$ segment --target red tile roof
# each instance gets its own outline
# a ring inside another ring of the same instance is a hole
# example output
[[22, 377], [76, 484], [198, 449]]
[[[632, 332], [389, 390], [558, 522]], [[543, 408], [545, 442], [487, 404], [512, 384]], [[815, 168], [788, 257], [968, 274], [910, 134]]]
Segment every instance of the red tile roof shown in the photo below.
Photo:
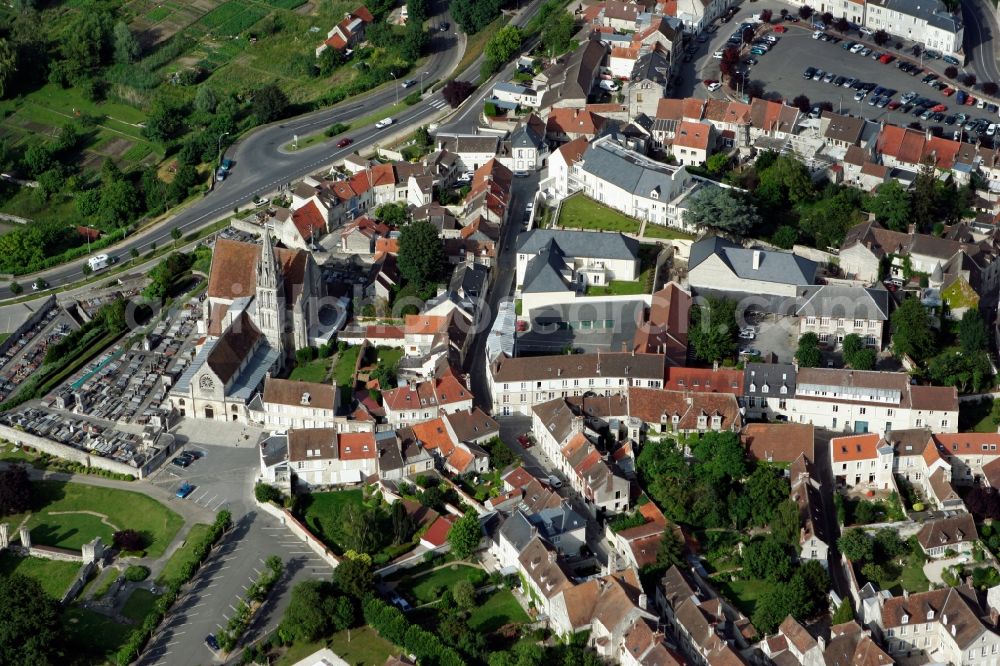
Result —
[[342, 433], [338, 435], [339, 453], [340, 460], [352, 460], [375, 459], [377, 452], [377, 448], [375, 444], [374, 434], [370, 432], [360, 432], [356, 433]]
[[707, 368], [669, 367], [666, 371], [665, 383], [664, 388], [670, 390], [689, 391], [699, 393], [730, 393], [737, 396], [743, 396], [743, 371], [724, 368], [715, 369]]
[[869, 433], [868, 434], [840, 437], [832, 439], [830, 444], [834, 462], [843, 462], [874, 459], [877, 455], [877, 449], [880, 438], [879, 434]]
[[449, 516], [440, 516], [424, 534], [421, 538], [421, 542], [428, 544], [433, 548], [443, 546], [447, 541], [454, 519]]
[[292, 214], [292, 219], [293, 223], [303, 239], [307, 241], [316, 236], [321, 235], [326, 226], [324, 217], [315, 200], [310, 200], [306, 205], [295, 210]]

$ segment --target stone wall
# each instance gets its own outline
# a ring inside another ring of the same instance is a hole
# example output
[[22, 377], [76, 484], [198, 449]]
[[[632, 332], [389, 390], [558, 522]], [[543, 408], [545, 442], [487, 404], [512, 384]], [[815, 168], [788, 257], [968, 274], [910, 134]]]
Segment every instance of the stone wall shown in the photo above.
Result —
[[0, 425], [0, 438], [64, 459], [86, 466], [121, 474], [129, 474], [141, 478], [151, 470], [150, 462], [146, 464], [141, 470], [121, 462], [98, 456], [92, 456], [88, 452], [43, 438], [5, 425]]
[[16, 330], [11, 333], [9, 337], [0, 344], [0, 355], [4, 354], [26, 334], [37, 322], [41, 320], [50, 309], [56, 305], [56, 299], [54, 295], [50, 295], [33, 314], [28, 317]]
[[286, 509], [282, 509], [268, 502], [256, 502], [259, 508], [280, 520], [294, 534], [301, 539], [322, 559], [334, 569], [339, 565], [339, 559], [318, 539]]
[[91, 574], [97, 566], [94, 562], [85, 562], [81, 568], [77, 577], [63, 596], [59, 602], [64, 605], [75, 599], [87, 582]]

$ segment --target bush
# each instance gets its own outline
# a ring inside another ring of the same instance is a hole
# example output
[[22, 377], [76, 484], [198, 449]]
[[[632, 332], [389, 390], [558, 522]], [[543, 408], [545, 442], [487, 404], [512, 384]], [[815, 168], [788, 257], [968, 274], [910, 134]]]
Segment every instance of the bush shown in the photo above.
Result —
[[134, 565], [127, 568], [124, 574], [125, 579], [132, 582], [139, 582], [144, 580], [149, 576], [150, 572], [149, 568], [141, 565]]
[[345, 132], [349, 130], [349, 126], [343, 123], [337, 123], [333, 124], [324, 131], [324, 135], [328, 137], [332, 137]]
[[419, 91], [413, 91], [404, 98], [404, 103], [409, 106], [412, 106], [420, 102], [422, 96]]
[[126, 551], [137, 552], [143, 550], [146, 545], [146, 540], [144, 536], [135, 530], [128, 529], [118, 531], [113, 534], [113, 543], [114, 547], [121, 551]]
[[260, 482], [255, 485], [254, 490], [255, 497], [257, 501], [262, 503], [271, 502], [281, 504], [283, 500], [283, 493], [277, 488], [271, 485]]
[[296, 359], [299, 364], [304, 364], [316, 359], [317, 357], [317, 350], [313, 347], [307, 347], [296, 350]]

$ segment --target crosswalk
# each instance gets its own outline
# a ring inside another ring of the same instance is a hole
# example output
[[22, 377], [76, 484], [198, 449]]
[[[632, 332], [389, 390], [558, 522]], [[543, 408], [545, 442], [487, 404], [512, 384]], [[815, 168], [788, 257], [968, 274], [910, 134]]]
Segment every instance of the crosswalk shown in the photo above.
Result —
[[445, 107], [447, 103], [444, 99], [440, 98], [436, 98], [429, 101], [429, 105], [437, 109], [441, 109]]

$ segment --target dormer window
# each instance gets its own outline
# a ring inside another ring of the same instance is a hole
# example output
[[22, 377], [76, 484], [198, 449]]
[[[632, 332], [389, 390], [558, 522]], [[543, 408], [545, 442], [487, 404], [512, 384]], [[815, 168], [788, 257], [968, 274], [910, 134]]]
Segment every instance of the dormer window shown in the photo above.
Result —
[[908, 614], [904, 614], [901, 619], [901, 623], [903, 624], [907, 624], [909, 620], [909, 616]]
[[779, 392], [782, 394], [787, 394], [788, 390], [786, 385], [782, 385], [780, 388]]
[[928, 622], [933, 620], [935, 615], [935, 614], [934, 610], [928, 610], [926, 618]]
[[765, 383], [766, 384], [762, 385], [761, 390], [762, 393], [768, 393], [769, 391], [769, 385]]
[[301, 397], [301, 401], [300, 401], [302, 405], [307, 405], [311, 403], [311, 394], [308, 392], [304, 392]]
[[752, 382], [749, 386], [749, 391], [752, 392], [756, 392], [756, 385], [753, 383]]

